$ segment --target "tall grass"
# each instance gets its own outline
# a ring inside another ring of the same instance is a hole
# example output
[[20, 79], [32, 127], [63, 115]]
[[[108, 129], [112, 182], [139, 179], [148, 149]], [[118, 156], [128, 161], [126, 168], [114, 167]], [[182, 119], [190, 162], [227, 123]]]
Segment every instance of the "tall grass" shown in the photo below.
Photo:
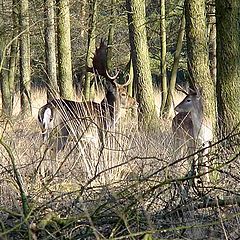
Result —
[[[0, 237], [4, 239], [140, 239], [236, 239], [239, 235], [239, 171], [239, 153], [228, 145], [218, 144], [212, 146], [208, 158], [210, 162], [211, 182], [205, 183], [201, 180], [201, 176], [194, 176], [189, 174], [192, 156], [179, 155], [176, 151], [173, 143], [174, 137], [171, 131], [171, 120], [160, 120], [155, 130], [144, 131], [138, 129], [136, 120], [129, 112], [114, 130], [108, 131], [103, 150], [91, 143], [81, 143], [74, 149], [74, 142], [70, 142], [64, 150], [57, 155], [56, 161], [51, 158], [51, 150], [43, 143], [36, 117], [37, 109], [46, 102], [45, 91], [32, 92], [34, 112], [34, 117], [23, 120], [15, 116], [11, 121], [1, 120], [0, 133], [1, 142], [0, 147]], [[45, 167], [46, 176], [40, 174], [41, 165]], [[16, 106], [18, 102], [16, 97]]]

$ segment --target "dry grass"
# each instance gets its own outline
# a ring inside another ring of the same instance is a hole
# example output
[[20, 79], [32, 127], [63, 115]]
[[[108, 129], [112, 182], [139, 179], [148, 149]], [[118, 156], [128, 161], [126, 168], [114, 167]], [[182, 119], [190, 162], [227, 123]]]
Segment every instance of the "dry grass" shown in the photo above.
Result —
[[[238, 227], [239, 219], [239, 203], [238, 196], [239, 188], [238, 157], [234, 158], [235, 152], [217, 145], [213, 148], [209, 157], [212, 169], [218, 167], [212, 174], [212, 182], [203, 184], [199, 179], [188, 176], [191, 158], [180, 158], [174, 149], [173, 142], [174, 137], [171, 132], [171, 121], [159, 121], [159, 125], [154, 130], [144, 131], [137, 129], [134, 119], [127, 117], [122, 119], [121, 123], [114, 132], [109, 133], [102, 152], [92, 144], [84, 145], [80, 151], [71, 144], [59, 155], [56, 163], [51, 157], [50, 151], [43, 144], [36, 118], [38, 108], [45, 103], [45, 93], [41, 90], [32, 92], [33, 100], [33, 118], [25, 120], [14, 118], [11, 123], [2, 119], [0, 132], [1, 136], [0, 152], [1, 156], [0, 171], [1, 175], [0, 196], [0, 236], [4, 239], [142, 239], [235, 239], [240, 235]], [[46, 176], [41, 176], [38, 171], [42, 166], [49, 171]], [[18, 113], [18, 102], [16, 98], [15, 113]], [[23, 209], [27, 202], [27, 212]], [[156, 99], [160, 99], [159, 93]]]

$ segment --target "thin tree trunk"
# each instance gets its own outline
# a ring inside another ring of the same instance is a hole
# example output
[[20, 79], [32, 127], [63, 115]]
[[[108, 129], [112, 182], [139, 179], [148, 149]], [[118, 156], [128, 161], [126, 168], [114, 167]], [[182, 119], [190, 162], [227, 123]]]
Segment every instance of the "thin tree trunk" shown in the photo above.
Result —
[[166, 31], [165, 6], [165, 0], [161, 0], [161, 73], [162, 91], [162, 98], [160, 112], [160, 114], [161, 118], [164, 113], [164, 111], [167, 99], [168, 88], [167, 84], [166, 65]]
[[30, 57], [30, 44], [29, 25], [28, 4], [28, 0], [21, 0], [20, 3], [20, 14], [19, 18], [20, 28], [22, 33], [20, 37], [20, 84], [21, 106], [21, 114], [25, 117], [32, 115], [31, 98], [30, 92], [31, 88], [31, 78]]
[[216, 73], [217, 75], [216, 69], [217, 65], [216, 60], [217, 62], [216, 55], [216, 24], [215, 5], [215, 0], [211, 0], [210, 3], [208, 10], [209, 19], [208, 23], [209, 21], [208, 27], [209, 25], [209, 52], [210, 68], [210, 72], [213, 82], [216, 83]]
[[72, 72], [71, 49], [70, 23], [69, 6], [69, 0], [57, 0], [57, 9], [58, 7], [57, 16], [57, 22], [58, 32], [57, 36], [58, 42], [58, 60], [59, 80], [58, 78], [60, 93], [61, 97], [69, 99], [73, 99], [73, 89]]
[[80, 3], [80, 24], [81, 22], [80, 26], [81, 24], [80, 35], [83, 40], [86, 34], [86, 30], [85, 25], [86, 27], [86, 10], [87, 2], [86, 0], [82, 0]]
[[[90, 14], [89, 21], [88, 40], [88, 46], [86, 60], [86, 65], [89, 66], [92, 64], [93, 53], [95, 52], [95, 32], [96, 26], [97, 8], [97, 0], [93, 0], [90, 4]], [[90, 93], [94, 90], [91, 90], [91, 80], [93, 76], [92, 73], [86, 72], [85, 76], [84, 91], [84, 96], [86, 101], [90, 100], [93, 93]], [[94, 83], [93, 86], [94, 88]]]
[[[2, 96], [2, 112], [5, 117], [9, 117], [11, 116], [12, 108], [12, 100], [11, 96], [9, 80], [7, 76], [7, 70], [6, 56], [4, 56], [4, 52], [1, 52], [0, 60], [2, 63], [2, 68], [0, 71], [0, 80]], [[1, 41], [1, 44], [3, 44], [3, 41]]]
[[165, 110], [169, 117], [171, 113], [171, 109], [173, 106], [173, 95], [176, 83], [178, 67], [179, 66], [179, 62], [181, 55], [183, 41], [185, 29], [185, 18], [184, 13], [181, 20], [180, 30], [179, 28], [179, 30], [177, 42], [176, 49], [174, 56], [174, 60], [172, 69], [171, 73], [171, 77], [168, 90], [168, 94], [166, 104], [166, 110]]
[[129, 34], [131, 48], [131, 52], [134, 74], [134, 81], [137, 87], [137, 100], [139, 104], [139, 108], [140, 112], [139, 117], [140, 122], [146, 127], [150, 127], [148, 126], [154, 127], [154, 125], [157, 120], [157, 114], [153, 94], [153, 90], [151, 74], [150, 65], [149, 54], [148, 50], [147, 41], [145, 13], [145, 1], [140, 2], [136, 0], [126, 0], [128, 14]]
[[[11, 97], [9, 108], [9, 113], [8, 111], [9, 116], [11, 116], [13, 112], [13, 106], [15, 90], [15, 80], [16, 64], [18, 52], [18, 39], [15, 39], [12, 43], [11, 45], [9, 62], [8, 83], [9, 81], [10, 99]], [[17, 0], [13, 0], [12, 3], [12, 15], [13, 27], [13, 31], [12, 38], [14, 38], [19, 34], [18, 19], [18, 2]]]
[[113, 40], [115, 28], [115, 10], [116, 0], [111, 0], [111, 18], [109, 26], [108, 38], [108, 42], [107, 57], [107, 69], [112, 69], [112, 62], [113, 52]]
[[55, 30], [54, 9], [54, 0], [44, 0], [45, 8], [45, 57], [46, 61], [47, 81], [47, 96], [48, 100], [50, 100], [57, 96], [59, 92], [58, 88], [57, 79], [56, 57]]
[[134, 75], [133, 68], [132, 59], [130, 59], [129, 64], [129, 77], [131, 82], [130, 83], [128, 86], [128, 94], [131, 96], [133, 96], [133, 81]]

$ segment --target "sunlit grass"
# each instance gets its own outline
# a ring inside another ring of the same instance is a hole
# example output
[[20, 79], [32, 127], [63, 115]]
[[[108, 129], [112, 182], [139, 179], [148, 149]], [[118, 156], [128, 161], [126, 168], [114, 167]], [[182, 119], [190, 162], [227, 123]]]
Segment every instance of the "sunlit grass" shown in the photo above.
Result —
[[[219, 162], [211, 167], [223, 165], [218, 179], [208, 184], [203, 188], [192, 181], [188, 174], [191, 166], [191, 158], [179, 155], [174, 146], [174, 136], [171, 130], [171, 119], [159, 119], [158, 126], [148, 131], [144, 131], [138, 128], [136, 119], [128, 112], [117, 127], [106, 134], [104, 147], [101, 152], [98, 146], [91, 143], [78, 144], [74, 149], [74, 141], [69, 143], [65, 149], [57, 155], [56, 161], [52, 159], [51, 151], [43, 142], [37, 120], [37, 110], [46, 103], [46, 92], [41, 89], [36, 89], [32, 92], [33, 106], [33, 117], [23, 120], [17, 115], [20, 108], [19, 100], [17, 96], [14, 105], [14, 117], [9, 121], [1, 119], [0, 135], [2, 142], [8, 146], [14, 158], [14, 162], [21, 181], [17, 182], [10, 157], [2, 145], [0, 145], [1, 162], [0, 167], [0, 210], [1, 226], [0, 233], [9, 231], [7, 239], [26, 239], [28, 231], [28, 226], [36, 225], [38, 239], [60, 239], [89, 239], [107, 239], [128, 236], [135, 233], [135, 237], [125, 237], [125, 239], [138, 239], [150, 232], [153, 239], [167, 238], [172, 239], [179, 237], [194, 239], [201, 239], [206, 236], [214, 235], [217, 239], [221, 239], [222, 229], [221, 220], [230, 229], [236, 229], [238, 220], [239, 208], [237, 204], [220, 208], [216, 205], [211, 208], [198, 208], [204, 197], [214, 199], [224, 196], [228, 193], [228, 197], [232, 197], [237, 202], [233, 192], [239, 192], [238, 170], [239, 160], [232, 160], [234, 153], [228, 149], [217, 147], [211, 149], [209, 159], [213, 162]], [[19, 186], [22, 186], [23, 190], [27, 197], [28, 206], [30, 210], [29, 217], [24, 220], [22, 202]], [[156, 105], [159, 109], [160, 92], [155, 89]], [[176, 104], [184, 97], [176, 94], [175, 98]], [[45, 174], [40, 175], [42, 166]], [[225, 216], [232, 216], [227, 222]], [[97, 101], [101, 101], [101, 94]], [[209, 227], [203, 225], [211, 223]], [[186, 229], [181, 232], [180, 227]], [[224, 166], [225, 161], [230, 162]], [[19, 228], [13, 229], [19, 224]]]

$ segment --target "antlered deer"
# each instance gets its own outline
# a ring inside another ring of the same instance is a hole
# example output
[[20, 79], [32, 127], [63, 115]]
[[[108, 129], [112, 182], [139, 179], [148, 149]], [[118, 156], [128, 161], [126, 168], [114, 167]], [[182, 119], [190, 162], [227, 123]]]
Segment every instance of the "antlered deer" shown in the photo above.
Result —
[[54, 144], [56, 152], [61, 151], [64, 147], [69, 137], [69, 136], [73, 137], [78, 141], [96, 142], [98, 141], [103, 142], [104, 132], [114, 126], [117, 122], [120, 116], [120, 108], [137, 108], [138, 105], [135, 99], [129, 96], [127, 92], [127, 86], [130, 82], [130, 79], [124, 84], [118, 84], [117, 81], [119, 73], [112, 77], [107, 71], [105, 62], [106, 48], [105, 44], [101, 41], [100, 47], [97, 49], [93, 59], [93, 68], [88, 67], [88, 71], [94, 72], [106, 78], [105, 87], [105, 97], [99, 104], [93, 101], [79, 102], [62, 99], [54, 99], [39, 109], [38, 115], [38, 119], [41, 127], [44, 140], [50, 142], [50, 144]]
[[[185, 140], [188, 148], [192, 148], [189, 150], [192, 152], [198, 149], [198, 147], [203, 147], [205, 148], [209, 146], [213, 138], [212, 128], [211, 123], [208, 119], [204, 117], [201, 94], [197, 88], [194, 90], [190, 89], [189, 93], [185, 92], [186, 96], [175, 108], [178, 113], [174, 118], [172, 124], [172, 128], [176, 138], [182, 140], [181, 144], [184, 144]], [[208, 154], [208, 149], [206, 149], [203, 154], [204, 155]]]

